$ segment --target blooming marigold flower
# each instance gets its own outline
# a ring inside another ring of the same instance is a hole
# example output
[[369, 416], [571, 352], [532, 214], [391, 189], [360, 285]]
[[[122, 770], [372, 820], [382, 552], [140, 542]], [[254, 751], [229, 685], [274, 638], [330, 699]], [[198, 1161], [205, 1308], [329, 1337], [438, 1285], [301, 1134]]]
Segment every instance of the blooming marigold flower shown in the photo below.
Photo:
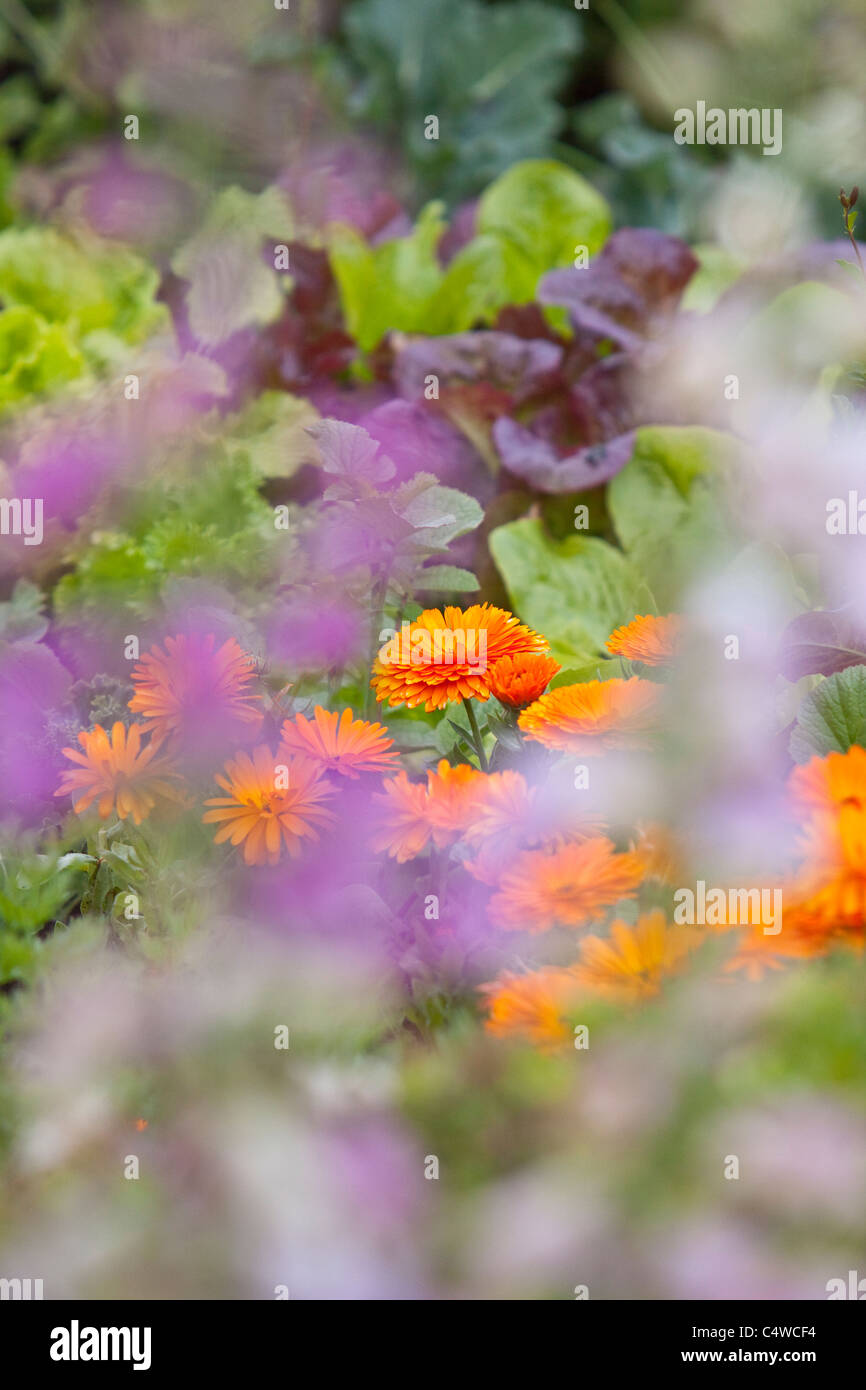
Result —
[[555, 675], [561, 670], [560, 664], [548, 655], [532, 652], [525, 652], [512, 656], [505, 656], [494, 662], [489, 671], [489, 687], [491, 692], [502, 704], [515, 708], [527, 705], [539, 698]]
[[286, 720], [282, 727], [282, 741], [288, 749], [309, 759], [324, 770], [337, 772], [351, 778], [357, 778], [361, 772], [389, 771], [398, 754], [396, 750], [390, 751], [393, 742], [383, 725], [354, 718], [350, 708], [339, 714], [316, 706], [312, 722], [300, 713], [292, 720]]
[[267, 745], [258, 745], [251, 753], [241, 752], [225, 763], [225, 775], [217, 775], [215, 780], [228, 796], [209, 799], [204, 804], [215, 809], [207, 811], [203, 817], [204, 823], [221, 823], [214, 843], [230, 841], [233, 846], [243, 845], [243, 857], [247, 864], [277, 864], [284, 846], [291, 857], [297, 857], [303, 839], [318, 839], [318, 828], [334, 823], [335, 817], [330, 810], [320, 804], [333, 790], [312, 764], [302, 759], [292, 759], [287, 750], [280, 749], [276, 756]]
[[255, 674], [253, 658], [244, 652], [232, 637], [217, 649], [214, 636], [182, 635], [166, 638], [164, 649], [157, 644], [147, 652], [131, 673], [135, 693], [129, 703], [130, 710], [145, 716], [144, 727], [162, 734], [195, 734], [216, 718], [255, 726], [261, 722], [263, 712], [257, 706], [258, 696], [247, 689]]
[[560, 687], [546, 693], [519, 715], [518, 724], [528, 737], [552, 749], [588, 755], [611, 749], [634, 749], [648, 746], [657, 715], [660, 687], [651, 681], [633, 677], [629, 679], [596, 680]]
[[372, 799], [377, 803], [376, 826], [371, 843], [375, 851], [387, 853], [401, 863], [416, 857], [426, 848], [432, 832], [428, 811], [428, 791], [424, 783], [412, 783], [404, 771], [400, 771], [396, 777], [384, 780], [382, 793]]
[[450, 765], [446, 759], [441, 759], [435, 772], [428, 770], [426, 812], [431, 826], [434, 842], [438, 848], [442, 848], [466, 830], [476, 812], [486, 779], [484, 773], [466, 764]]
[[626, 897], [634, 896], [642, 878], [644, 865], [641, 856], [633, 852], [617, 853], [613, 841], [601, 836], [594, 836], [579, 843], [569, 843], [552, 851], [532, 850], [524, 852], [503, 876], [500, 889], [491, 899], [489, 907], [491, 918], [504, 928], [538, 933], [557, 925], [578, 926], [601, 914], [604, 908]]
[[523, 975], [506, 973], [497, 980], [479, 987], [485, 999], [488, 1013], [484, 1029], [498, 1037], [521, 1036], [544, 1048], [555, 1046], [571, 1035], [562, 1016], [579, 990], [573, 976], [569, 971], [546, 967]]
[[612, 654], [653, 666], [670, 664], [675, 659], [683, 620], [677, 615], [666, 616], [638, 615], [629, 623], [617, 628], [607, 640], [606, 647]]
[[866, 750], [855, 744], [844, 753], [832, 752], [823, 757], [814, 757], [806, 764], [795, 768], [790, 777], [788, 786], [795, 806], [806, 813], [821, 811], [835, 812], [844, 805], [850, 805], [862, 810], [866, 809]]
[[509, 768], [500, 772], [485, 774], [478, 790], [478, 799], [472, 818], [462, 834], [467, 845], [477, 852], [474, 858], [464, 861], [464, 867], [475, 877], [493, 888], [498, 885], [520, 851], [544, 845], [550, 850], [581, 840], [598, 836], [605, 829], [604, 824], [598, 814], [581, 811], [570, 797], [567, 805], [545, 794], [544, 790], [528, 785], [523, 775]]
[[75, 812], [86, 810], [96, 799], [98, 815], [105, 820], [114, 812], [122, 819], [130, 818], [139, 825], [159, 802], [183, 802], [184, 794], [179, 776], [170, 757], [160, 751], [162, 740], [158, 737], [151, 738], [145, 747], [142, 743], [143, 726], [132, 724], [128, 729], [119, 721], [114, 723], [110, 736], [100, 724], [77, 735], [84, 753], [65, 747], [62, 753], [78, 767], [66, 770], [56, 796], [72, 795]]
[[844, 802], [836, 812], [820, 811], [811, 816], [804, 829], [801, 844], [805, 856], [795, 886], [798, 903], [813, 922], [822, 924], [825, 930], [861, 928], [866, 924], [866, 812], [853, 802]]
[[618, 920], [611, 923], [609, 940], [587, 935], [581, 942], [579, 960], [570, 970], [576, 984], [587, 991], [623, 1000], [635, 1000], [657, 994], [664, 978], [676, 972], [695, 943], [686, 931], [668, 925], [663, 912], [657, 910], [639, 917], [635, 927]]
[[784, 964], [792, 959], [813, 959], [826, 953], [830, 940], [829, 933], [806, 914], [794, 909], [785, 913], [784, 930], [777, 936], [766, 936], [761, 925], [741, 934], [734, 954], [724, 963], [723, 970], [724, 974], [741, 973], [751, 982], [759, 981], [771, 970], [784, 969]]
[[415, 621], [404, 623], [400, 632], [381, 648], [374, 663], [371, 682], [378, 701], [396, 705], [403, 703], [412, 708], [422, 704], [427, 711], [443, 708], [447, 703], [473, 697], [485, 702], [490, 695], [489, 669], [500, 658], [526, 652], [546, 652], [548, 645], [546, 639], [520, 623], [512, 613], [486, 603], [463, 610], [453, 607], [424, 610]]
[[535, 789], [529, 787], [524, 777], [514, 770], [507, 769], [502, 772], [487, 774], [479, 788], [477, 801], [473, 816], [464, 833], [468, 845], [479, 852], [474, 860], [467, 861], [465, 867], [476, 877], [490, 886], [495, 886], [518, 852], [530, 838], [531, 817], [536, 795]]

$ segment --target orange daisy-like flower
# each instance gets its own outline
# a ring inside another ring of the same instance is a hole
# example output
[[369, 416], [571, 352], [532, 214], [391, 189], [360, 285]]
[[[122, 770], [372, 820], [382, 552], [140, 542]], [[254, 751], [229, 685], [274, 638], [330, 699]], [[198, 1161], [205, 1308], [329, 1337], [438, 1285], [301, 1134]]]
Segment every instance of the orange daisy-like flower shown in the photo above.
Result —
[[642, 879], [644, 866], [641, 856], [633, 852], [617, 853], [612, 841], [605, 837], [595, 836], [580, 843], [566, 844], [552, 851], [530, 850], [520, 855], [513, 867], [503, 875], [500, 889], [491, 899], [489, 907], [491, 918], [504, 928], [538, 933], [557, 925], [578, 926], [601, 914], [604, 908], [624, 898], [634, 896]]
[[161, 739], [153, 737], [145, 747], [142, 743], [143, 726], [132, 724], [128, 729], [119, 721], [114, 723], [110, 736], [100, 724], [77, 735], [84, 753], [72, 748], [63, 748], [64, 756], [79, 766], [65, 771], [56, 796], [71, 795], [76, 813], [85, 810], [96, 800], [99, 817], [106, 819], [115, 812], [122, 820], [131, 817], [136, 825], [140, 824], [157, 804], [182, 802], [185, 796], [171, 758], [160, 752]]
[[640, 917], [635, 927], [618, 920], [611, 924], [609, 940], [587, 935], [581, 942], [579, 962], [570, 970], [576, 984], [587, 991], [615, 999], [636, 1000], [657, 994], [664, 979], [678, 970], [695, 943], [683, 930], [668, 925], [663, 912], [657, 910]]
[[795, 807], [807, 813], [822, 811], [834, 812], [846, 804], [862, 810], [866, 809], [866, 751], [858, 745], [853, 745], [844, 753], [832, 752], [824, 757], [813, 757], [807, 764], [795, 768], [789, 779], [789, 788]]
[[739, 973], [752, 982], [760, 981], [770, 970], [779, 970], [792, 959], [813, 959], [826, 953], [829, 943], [828, 933], [812, 920], [795, 910], [786, 911], [783, 930], [778, 936], [767, 936], [760, 925], [740, 935], [735, 952], [723, 966], [724, 974]]
[[337, 772], [356, 779], [361, 772], [388, 772], [398, 755], [396, 750], [390, 751], [393, 742], [383, 725], [355, 718], [349, 708], [339, 714], [316, 706], [312, 722], [301, 713], [293, 720], [286, 720], [282, 727], [283, 744], [292, 751], [306, 757], [325, 770]]
[[182, 635], [166, 638], [164, 649], [157, 645], [149, 650], [131, 673], [135, 692], [129, 706], [132, 711], [146, 716], [144, 727], [165, 735], [194, 733], [216, 717], [258, 726], [262, 718], [257, 696], [247, 689], [255, 676], [254, 659], [244, 652], [232, 637], [217, 648], [214, 636]]
[[396, 705], [403, 703], [412, 708], [422, 704], [427, 712], [443, 708], [447, 703], [473, 697], [485, 702], [490, 695], [489, 670], [499, 659], [525, 652], [546, 652], [548, 644], [545, 639], [520, 623], [513, 614], [485, 603], [462, 610], [452, 607], [424, 610], [415, 621], [404, 623], [400, 632], [381, 648], [374, 663], [371, 682], [378, 701]]
[[383, 783], [383, 791], [373, 798], [377, 804], [376, 827], [371, 842], [373, 849], [378, 852], [386, 852], [401, 864], [422, 854], [430, 839], [432, 830], [428, 813], [428, 796], [426, 784], [412, 783], [404, 771], [400, 771], [396, 777], [388, 779]]
[[485, 782], [485, 776], [476, 769], [466, 764], [450, 765], [447, 760], [441, 759], [435, 772], [427, 771], [427, 813], [435, 844], [441, 848], [464, 832], [474, 816]]
[[675, 659], [682, 627], [681, 617], [672, 614], [667, 616], [639, 615], [629, 623], [617, 628], [608, 639], [606, 645], [608, 651], [612, 654], [653, 666], [670, 664]]
[[556, 688], [543, 695], [519, 715], [518, 724], [528, 737], [552, 749], [587, 755], [597, 754], [609, 749], [634, 749], [648, 746], [656, 720], [661, 687], [650, 681], [634, 677], [628, 679], [595, 680]]
[[548, 655], [532, 652], [526, 652], [511, 656], [502, 657], [491, 666], [488, 675], [490, 692], [503, 704], [515, 708], [527, 705], [539, 698], [555, 675], [561, 670], [561, 665]]
[[866, 812], [856, 804], [844, 803], [836, 813], [825, 811], [816, 813], [808, 820], [801, 842], [805, 856], [795, 889], [798, 901], [805, 914], [828, 930], [861, 927], [866, 923]]
[[519, 852], [533, 847], [544, 846], [550, 850], [598, 836], [605, 828], [601, 818], [593, 813], [581, 813], [571, 797], [571, 804], [564, 805], [528, 784], [520, 773], [507, 769], [501, 772], [487, 774], [479, 788], [479, 799], [471, 820], [464, 830], [464, 838], [468, 846], [477, 851], [475, 858], [465, 861], [464, 867], [476, 878], [492, 887], [497, 886]]
[[489, 886], [495, 886], [529, 836], [532, 812], [536, 794], [520, 773], [510, 769], [486, 775], [480, 787], [474, 814], [464, 833], [467, 843], [478, 852], [477, 857], [465, 865], [469, 872]]
[[291, 857], [297, 857], [303, 839], [318, 839], [318, 828], [334, 823], [334, 814], [320, 803], [332, 793], [332, 788], [319, 777], [318, 769], [303, 759], [292, 759], [287, 751], [280, 749], [276, 756], [267, 745], [259, 745], [250, 753], [240, 752], [225, 764], [225, 775], [217, 775], [216, 780], [228, 796], [209, 799], [205, 805], [216, 809], [206, 811], [203, 822], [220, 824], [214, 843], [230, 841], [233, 846], [243, 845], [243, 857], [247, 864], [277, 864], [284, 846]]
[[562, 1015], [578, 992], [576, 980], [569, 971], [551, 968], [545, 968], [523, 975], [507, 973], [494, 982], [481, 986], [480, 991], [485, 998], [488, 1014], [485, 1024], [486, 1031], [500, 1037], [516, 1036], [524, 1037], [542, 1048], [554, 1047], [570, 1036]]

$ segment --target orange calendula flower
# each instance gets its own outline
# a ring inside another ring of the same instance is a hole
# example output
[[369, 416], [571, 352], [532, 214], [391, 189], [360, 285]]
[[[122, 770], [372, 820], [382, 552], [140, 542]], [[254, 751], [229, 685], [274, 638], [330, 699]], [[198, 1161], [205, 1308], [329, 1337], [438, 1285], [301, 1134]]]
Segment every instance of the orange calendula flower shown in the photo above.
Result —
[[609, 940], [587, 935], [581, 942], [579, 960], [570, 970], [577, 985], [586, 991], [621, 1000], [637, 1000], [657, 994], [664, 979], [677, 971], [695, 942], [684, 929], [668, 926], [663, 911], [655, 911], [639, 917], [635, 927], [618, 920], [611, 923]]
[[526, 652], [511, 656], [502, 657], [491, 665], [488, 675], [490, 692], [503, 704], [515, 708], [527, 705], [539, 698], [555, 675], [561, 670], [560, 665], [549, 655], [533, 652]]
[[548, 644], [545, 639], [520, 623], [512, 613], [485, 603], [462, 610], [452, 607], [424, 610], [414, 622], [405, 622], [400, 632], [381, 648], [374, 663], [371, 682], [378, 701], [396, 705], [403, 703], [412, 708], [422, 704], [428, 712], [465, 698], [488, 699], [490, 692], [489, 673], [492, 666], [503, 657], [526, 652], [546, 652]]
[[412, 783], [404, 771], [400, 771], [396, 777], [384, 780], [382, 793], [372, 798], [376, 804], [376, 827], [371, 842], [374, 851], [387, 853], [400, 864], [416, 857], [427, 847], [432, 831], [428, 813], [428, 796], [426, 784]]
[[78, 767], [65, 771], [56, 796], [71, 795], [76, 813], [85, 810], [96, 800], [99, 817], [106, 819], [115, 812], [122, 820], [131, 817], [136, 825], [140, 824], [158, 803], [177, 803], [185, 800], [179, 776], [170, 757], [160, 752], [161, 740], [153, 737], [145, 746], [142, 742], [143, 727], [134, 723], [128, 729], [119, 721], [114, 723], [110, 736], [100, 724], [77, 735], [83, 752], [70, 748], [63, 748], [64, 755]]
[[518, 724], [528, 737], [552, 749], [587, 755], [600, 753], [609, 749], [631, 749], [648, 747], [656, 720], [661, 687], [650, 681], [634, 677], [628, 679], [596, 680], [560, 687], [546, 693], [520, 714]]
[[280, 749], [276, 756], [267, 745], [259, 745], [249, 753], [240, 752], [225, 764], [225, 775], [217, 775], [215, 780], [228, 795], [207, 800], [204, 805], [211, 807], [202, 818], [205, 823], [220, 823], [214, 843], [230, 841], [233, 846], [243, 845], [243, 857], [247, 864], [278, 864], [283, 847], [295, 858], [304, 839], [318, 839], [318, 830], [336, 820], [333, 813], [321, 804], [333, 791], [319, 776], [318, 769], [303, 759], [292, 759], [286, 750]]
[[642, 879], [644, 866], [641, 856], [632, 852], [618, 853], [612, 841], [603, 836], [594, 836], [579, 843], [566, 844], [552, 851], [532, 850], [524, 852], [502, 877], [500, 890], [491, 897], [489, 908], [492, 919], [504, 928], [539, 933], [556, 925], [579, 926], [601, 914], [604, 909], [623, 898], [634, 896]]
[[476, 877], [490, 886], [495, 886], [530, 836], [531, 817], [536, 794], [519, 772], [508, 769], [501, 772], [488, 774], [483, 777], [474, 814], [464, 833], [467, 844], [478, 852], [475, 859], [466, 863], [465, 867]]
[[426, 811], [435, 844], [441, 848], [462, 834], [474, 817], [485, 782], [484, 774], [469, 765], [463, 764], [451, 766], [446, 759], [441, 759], [435, 772], [427, 771], [427, 798]]
[[391, 751], [393, 742], [383, 725], [355, 718], [349, 708], [339, 714], [316, 706], [313, 721], [308, 720], [302, 713], [284, 722], [281, 733], [284, 745], [291, 751], [306, 757], [325, 770], [337, 772], [356, 779], [361, 772], [388, 772], [398, 755], [396, 750]]
[[835, 814], [828, 811], [817, 812], [807, 821], [801, 843], [805, 856], [795, 887], [797, 899], [805, 914], [828, 930], [861, 927], [866, 923], [866, 812], [855, 803], [844, 803]]
[[607, 640], [606, 647], [611, 654], [653, 666], [670, 664], [675, 658], [682, 626], [681, 617], [672, 614], [667, 616], [639, 615], [630, 622], [616, 629]]
[[144, 727], [164, 735], [196, 733], [214, 718], [258, 726], [262, 718], [257, 696], [248, 689], [255, 675], [254, 662], [231, 637], [217, 649], [214, 636], [182, 635], [166, 638], [164, 649], [157, 645], [147, 652], [131, 673], [135, 692], [129, 706], [132, 711], [146, 716]]
[[862, 810], [866, 809], [866, 751], [858, 745], [853, 745], [844, 753], [832, 752], [823, 757], [813, 757], [807, 764], [795, 768], [789, 779], [789, 790], [797, 808], [808, 813], [819, 811], [835, 812], [846, 804]]
[[572, 973], [565, 970], [545, 968], [522, 975], [507, 973], [495, 981], [480, 987], [488, 1012], [485, 1029], [498, 1037], [523, 1037], [544, 1048], [556, 1046], [571, 1035], [562, 1015], [579, 991]]
[[771, 970], [779, 970], [792, 959], [813, 959], [826, 953], [830, 940], [828, 933], [795, 910], [786, 912], [783, 929], [778, 935], [767, 936], [759, 925], [740, 935], [735, 952], [723, 965], [724, 974], [740, 973], [751, 982], [759, 981]]
[[464, 838], [468, 846], [477, 852], [475, 858], [464, 861], [464, 867], [475, 877], [493, 888], [499, 885], [504, 872], [513, 866], [516, 855], [523, 850], [545, 845], [549, 850], [597, 836], [606, 828], [597, 814], [581, 812], [571, 796], [567, 804], [546, 794], [544, 789], [529, 786], [521, 774], [509, 768], [501, 772], [486, 774], [479, 788], [479, 800], [471, 821], [464, 830]]

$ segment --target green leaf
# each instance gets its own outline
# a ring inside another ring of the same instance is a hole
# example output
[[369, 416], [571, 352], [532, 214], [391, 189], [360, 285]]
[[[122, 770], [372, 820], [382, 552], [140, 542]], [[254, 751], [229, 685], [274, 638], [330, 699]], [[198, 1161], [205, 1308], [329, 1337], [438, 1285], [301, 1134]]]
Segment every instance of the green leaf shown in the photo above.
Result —
[[271, 323], [279, 315], [285, 299], [281, 278], [263, 256], [265, 243], [287, 244], [293, 234], [293, 221], [285, 196], [274, 186], [256, 195], [234, 186], [223, 190], [214, 201], [201, 228], [176, 253], [171, 266], [176, 274], [190, 281], [187, 302], [191, 330], [205, 345], [216, 345], [244, 327]]
[[67, 323], [76, 335], [107, 328], [128, 342], [134, 344], [169, 322], [166, 306], [155, 301], [160, 278], [159, 272], [126, 248], [90, 237], [75, 241], [50, 228], [9, 228], [0, 234], [0, 298], [5, 306], [17, 305], [30, 307], [49, 322]]
[[[392, 504], [394, 512], [415, 529], [416, 535], [414, 539], [419, 547], [431, 553], [445, 548], [454, 540], [477, 528], [483, 519], [483, 511], [476, 499], [457, 489], [439, 485], [432, 475], [418, 475], [395, 493]], [[430, 480], [421, 490], [416, 485], [421, 478]]]
[[866, 664], [849, 667], [828, 677], [803, 700], [790, 741], [790, 752], [796, 763], [805, 763], [814, 755], [823, 756], [832, 751], [845, 752], [854, 744], [866, 747]]
[[652, 589], [663, 611], [677, 605], [683, 587], [704, 565], [729, 547], [731, 529], [722, 502], [720, 484], [732, 469], [737, 452], [736, 441], [722, 433], [698, 427], [663, 426], [638, 429], [632, 458], [608, 486], [607, 506], [618, 537], [626, 553]]
[[489, 538], [490, 550], [506, 585], [513, 608], [523, 620], [549, 640], [554, 657], [570, 667], [591, 663], [596, 653], [603, 653], [605, 641], [616, 627], [630, 621], [636, 614], [656, 611], [653, 596], [630, 561], [606, 541], [593, 537], [573, 536], [557, 542], [547, 534], [540, 519], [525, 519], [494, 529]]
[[306, 429], [319, 419], [317, 409], [305, 400], [282, 391], [265, 391], [256, 397], [243, 411], [226, 422], [227, 435], [223, 443], [227, 455], [233, 462], [244, 461], [251, 475], [260, 478], [290, 477], [301, 465], [314, 460], [314, 452]]
[[420, 589], [440, 590], [446, 592], [474, 592], [480, 588], [479, 581], [472, 571], [449, 565], [433, 565], [419, 571], [416, 587]]
[[0, 603], [0, 638], [10, 641], [20, 640], [29, 641], [38, 641], [44, 636], [48, 628], [48, 621], [44, 614], [45, 598], [39, 588], [29, 580], [19, 579], [16, 583], [10, 600]]
[[443, 204], [433, 202], [423, 209], [411, 234], [371, 247], [354, 228], [336, 223], [330, 229], [329, 252], [332, 268], [340, 290], [342, 306], [350, 333], [364, 350], [369, 351], [390, 331], [422, 332], [426, 330], [428, 308], [444, 277], [436, 256], [436, 246], [444, 229]]
[[611, 215], [607, 202], [583, 177], [564, 165], [552, 160], [528, 160], [513, 166], [487, 189], [480, 200], [477, 220], [479, 232], [494, 234], [519, 249], [528, 267], [525, 299], [533, 298], [539, 277], [551, 268], [573, 265], [576, 246], [585, 245], [591, 257], [602, 247], [611, 230]]
[[[388, 142], [400, 145], [417, 187], [433, 191], [453, 205], [476, 194], [497, 175], [520, 160], [549, 152], [563, 116], [554, 99], [581, 43], [583, 27], [572, 14], [532, 0], [490, 6], [474, 0], [360, 0], [346, 9], [344, 24], [350, 57], [363, 73], [350, 106], [352, 117], [378, 124]], [[435, 112], [439, 121], [438, 139], [425, 138], [425, 118]]]
[[688, 312], [707, 313], [712, 309], [720, 298], [740, 277], [746, 268], [745, 262], [723, 248], [708, 243], [691, 247], [699, 262], [699, 267], [687, 285], [681, 301], [681, 308]]
[[29, 306], [19, 305], [0, 310], [0, 410], [49, 394], [86, 373], [87, 365], [72, 336], [62, 324], [51, 324]]

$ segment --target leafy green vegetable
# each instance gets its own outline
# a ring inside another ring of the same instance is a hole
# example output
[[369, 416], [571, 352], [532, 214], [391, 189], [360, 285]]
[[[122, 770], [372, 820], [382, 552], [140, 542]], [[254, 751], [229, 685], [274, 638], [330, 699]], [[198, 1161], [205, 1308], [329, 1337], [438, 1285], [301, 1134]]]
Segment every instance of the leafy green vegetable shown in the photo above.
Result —
[[127, 249], [92, 238], [73, 240], [50, 228], [8, 228], [0, 234], [0, 348], [0, 410], [52, 393], [75, 380], [99, 373], [128, 347], [168, 325], [167, 308], [155, 300], [160, 274]]
[[422, 212], [410, 236], [396, 239], [372, 248], [352, 227], [338, 225], [332, 229], [330, 248], [331, 264], [340, 290], [344, 313], [349, 330], [363, 349], [370, 351], [391, 328], [411, 332], [426, 331], [429, 307], [442, 282], [443, 274], [436, 259], [436, 246], [444, 227], [441, 203], [431, 203]]
[[574, 536], [558, 542], [547, 534], [540, 520], [524, 519], [495, 529], [488, 538], [492, 555], [506, 585], [512, 606], [522, 619], [549, 639], [554, 657], [570, 667], [589, 665], [597, 653], [603, 653], [606, 639], [616, 627], [631, 620], [636, 614], [656, 611], [653, 596], [633, 564], [610, 544], [596, 537]]
[[461, 332], [479, 321], [491, 321], [502, 306], [530, 302], [543, 273], [573, 263], [576, 245], [586, 245], [592, 254], [601, 247], [610, 231], [610, 214], [606, 202], [583, 177], [553, 160], [531, 160], [520, 163], [499, 178], [483, 195], [478, 209], [478, 234], [442, 269], [435, 250], [445, 227], [442, 203], [432, 202], [423, 209], [410, 235], [372, 246], [353, 228], [335, 223], [329, 232], [329, 253], [348, 329], [365, 351], [371, 350], [389, 330], [440, 335]]
[[713, 556], [719, 554], [727, 542], [731, 530], [723, 508], [719, 484], [732, 465], [737, 450], [733, 438], [705, 428], [665, 426], [644, 428], [637, 431], [633, 456], [625, 467], [608, 485], [608, 509], [622, 547], [648, 583], [662, 608], [676, 606], [683, 585]]
[[479, 203], [477, 222], [479, 232], [493, 234], [520, 250], [528, 271], [525, 299], [531, 298], [541, 275], [552, 268], [573, 265], [576, 246], [585, 246], [590, 256], [600, 250], [611, 231], [611, 215], [607, 202], [584, 178], [566, 166], [553, 160], [529, 160], [516, 165], [498, 178], [483, 194]]
[[176, 274], [190, 281], [187, 300], [191, 331], [206, 345], [215, 345], [246, 326], [267, 324], [278, 316], [284, 302], [284, 292], [272, 258], [269, 266], [262, 251], [265, 241], [286, 245], [292, 236], [293, 223], [288, 204], [279, 189], [272, 185], [257, 196], [237, 187], [226, 188], [215, 199], [201, 228], [176, 253], [171, 265]]
[[37, 586], [25, 579], [18, 579], [15, 585], [10, 600], [0, 603], [0, 639], [8, 641], [20, 641], [37, 642], [44, 636], [48, 628], [48, 620], [44, 615], [45, 598]]
[[[470, 0], [362, 0], [347, 10], [345, 29], [350, 54], [365, 76], [356, 94], [355, 114], [382, 126], [402, 147], [418, 184], [453, 202], [469, 197], [518, 160], [549, 151], [562, 117], [552, 98], [581, 42], [581, 31], [573, 16], [532, 0], [492, 7]], [[438, 139], [425, 138], [425, 123], [434, 114], [439, 122]]]
[[797, 763], [807, 762], [814, 755], [823, 756], [831, 751], [844, 752], [855, 743], [866, 748], [866, 664], [849, 667], [826, 678], [803, 700], [790, 741], [791, 755]]

